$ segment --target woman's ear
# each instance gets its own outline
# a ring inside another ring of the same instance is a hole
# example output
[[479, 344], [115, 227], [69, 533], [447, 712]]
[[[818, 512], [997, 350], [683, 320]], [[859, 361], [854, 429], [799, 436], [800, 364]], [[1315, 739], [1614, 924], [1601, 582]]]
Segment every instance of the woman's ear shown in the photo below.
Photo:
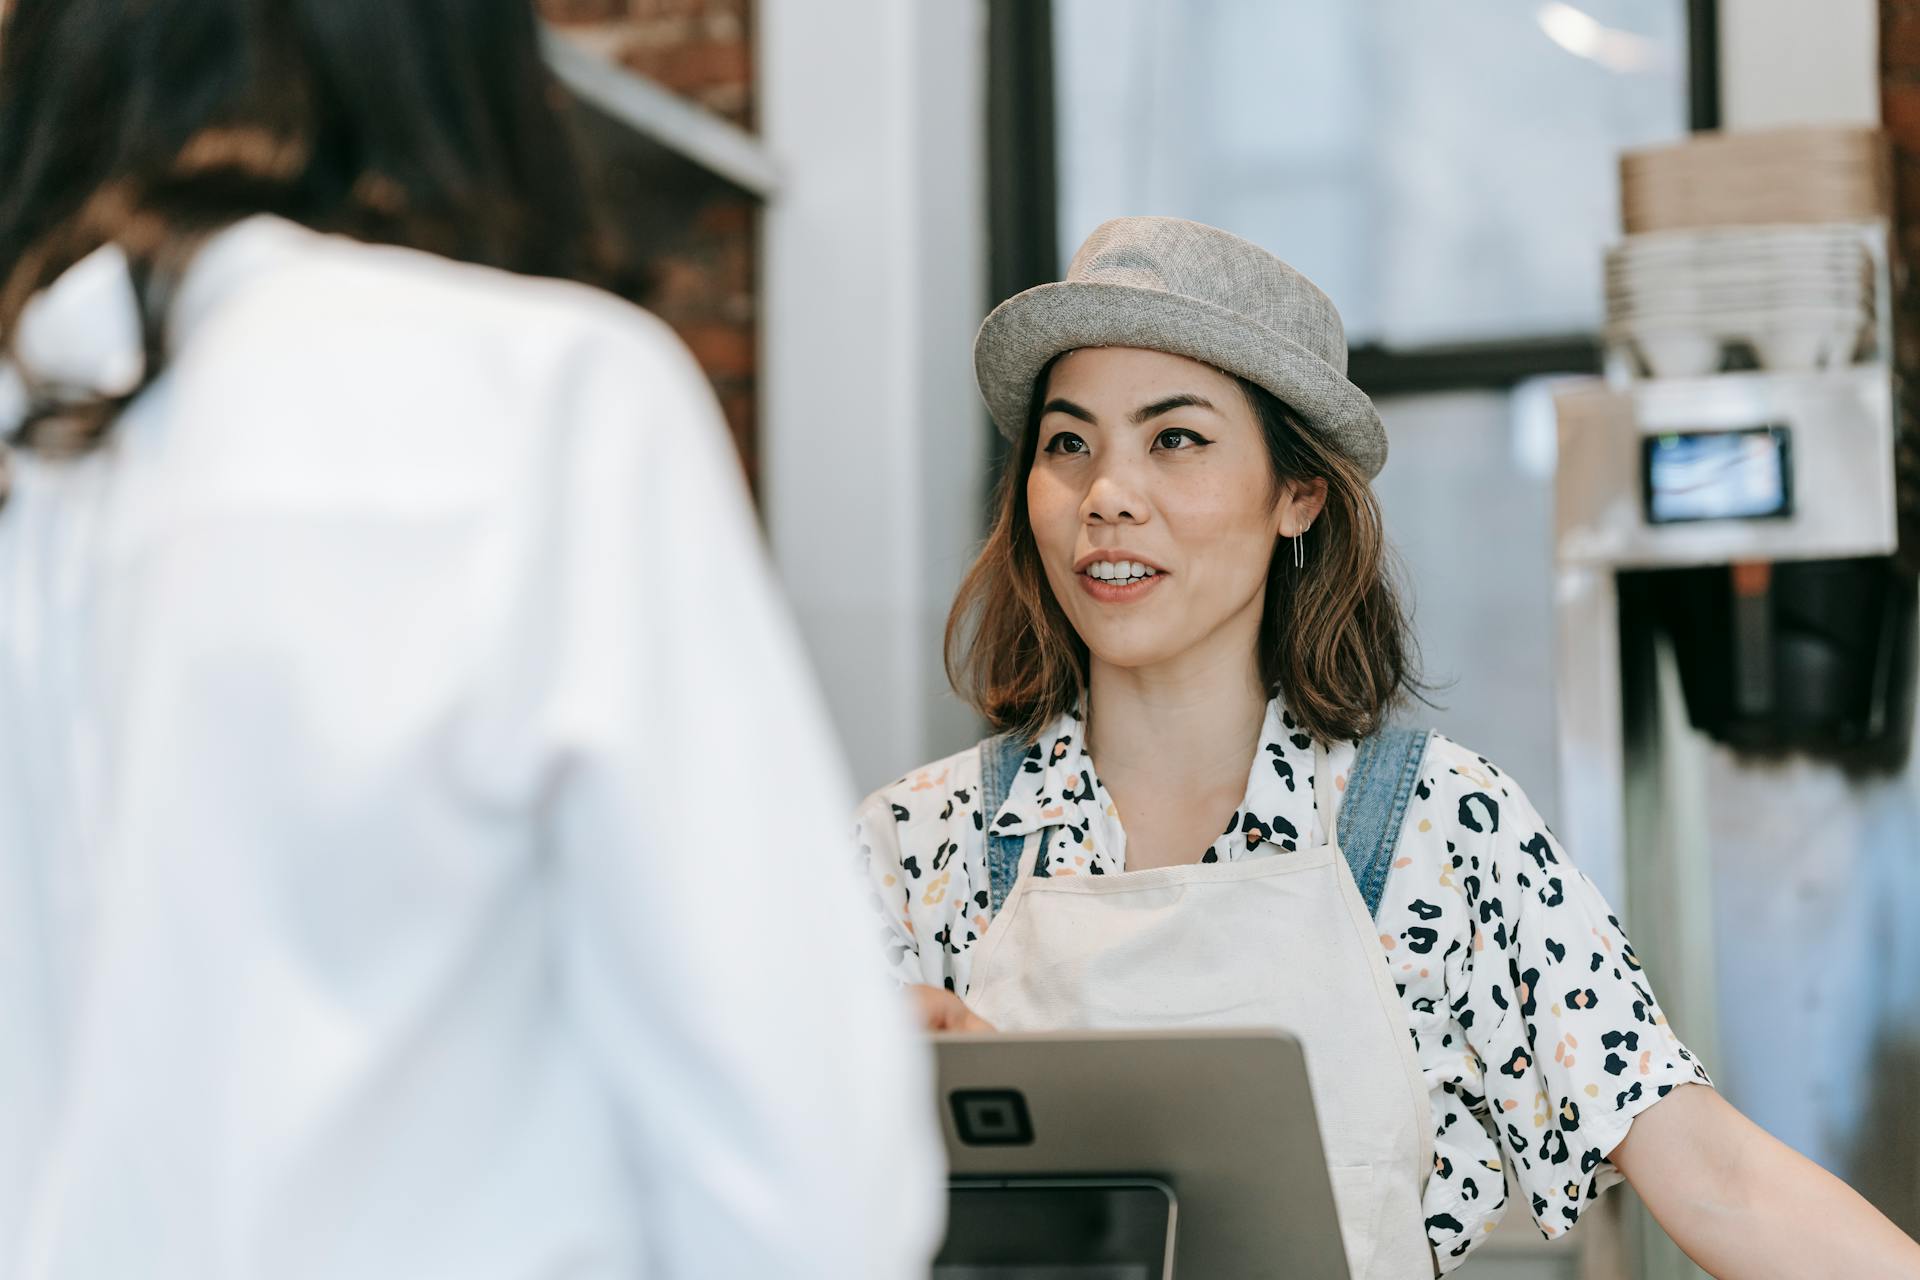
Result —
[[1288, 481], [1285, 493], [1279, 507], [1278, 533], [1282, 536], [1295, 536], [1303, 532], [1317, 520], [1325, 507], [1329, 485], [1325, 478], [1314, 479]]

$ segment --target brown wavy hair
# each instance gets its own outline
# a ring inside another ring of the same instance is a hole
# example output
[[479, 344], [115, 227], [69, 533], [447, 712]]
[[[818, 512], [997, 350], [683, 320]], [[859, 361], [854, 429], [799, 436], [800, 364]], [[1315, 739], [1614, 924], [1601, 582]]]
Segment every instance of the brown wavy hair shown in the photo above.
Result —
[[[1278, 539], [1269, 565], [1258, 645], [1259, 673], [1269, 696], [1279, 695], [1302, 730], [1322, 741], [1359, 739], [1377, 730], [1403, 697], [1421, 695], [1415, 643], [1396, 583], [1396, 564], [1371, 485], [1359, 468], [1301, 423], [1297, 414], [1266, 389], [1236, 377], [1261, 426], [1272, 468], [1274, 501], [1287, 481], [1326, 481], [1327, 503], [1306, 537], [1304, 569], [1294, 570], [1290, 540]], [[1044, 574], [1030, 523], [1026, 495], [1051, 363], [1036, 380], [1019, 449], [1009, 457], [999, 480], [994, 522], [983, 549], [963, 580], [948, 619], [945, 636], [947, 674], [954, 689], [998, 731], [1031, 741], [1060, 713], [1085, 706], [1089, 652], [1061, 609]]]
[[[5, 442], [50, 454], [79, 453], [97, 444], [125, 406], [159, 375], [166, 355], [165, 313], [171, 289], [208, 236], [252, 214], [269, 213], [321, 230], [525, 273], [604, 281], [616, 267], [592, 217], [554, 85], [545, 68], [530, 0], [0, 0], [0, 355], [10, 353], [21, 316], [32, 298], [83, 257], [110, 243], [125, 251], [140, 304], [147, 357], [144, 382], [130, 394], [105, 399], [46, 384], [21, 368], [32, 401], [24, 421], [0, 423]], [[5, 496], [5, 455], [0, 448], [0, 502]]]

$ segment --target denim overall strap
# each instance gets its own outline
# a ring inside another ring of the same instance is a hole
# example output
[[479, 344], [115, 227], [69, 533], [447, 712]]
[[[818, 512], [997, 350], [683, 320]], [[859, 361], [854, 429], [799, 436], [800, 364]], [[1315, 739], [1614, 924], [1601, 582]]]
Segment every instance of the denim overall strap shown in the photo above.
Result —
[[1384, 729], [1360, 742], [1341, 802], [1338, 823], [1340, 846], [1370, 918], [1377, 915], [1394, 851], [1430, 737], [1428, 730]]
[[981, 816], [985, 824], [990, 896], [989, 919], [996, 915], [1010, 892], [1018, 873], [1018, 865], [1024, 842], [1021, 836], [996, 834], [992, 827], [993, 820], [1006, 800], [1029, 749], [1016, 735], [1002, 735], [983, 740], [978, 744], [981, 766]]

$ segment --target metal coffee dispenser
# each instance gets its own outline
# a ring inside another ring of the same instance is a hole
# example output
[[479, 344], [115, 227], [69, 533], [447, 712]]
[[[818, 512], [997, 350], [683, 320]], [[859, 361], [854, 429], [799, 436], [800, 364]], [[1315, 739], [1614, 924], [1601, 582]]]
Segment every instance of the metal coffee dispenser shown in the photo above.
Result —
[[[1741, 863], [1725, 850], [1764, 843], [1737, 797], [1795, 784], [1814, 772], [1845, 777], [1822, 794], [1842, 794], [1906, 761], [1914, 705], [1915, 575], [1899, 561], [1890, 261], [1885, 217], [1757, 223], [1751, 215], [1645, 231], [1628, 190], [1628, 236], [1609, 253], [1605, 377], [1564, 382], [1557, 391], [1555, 582], [1557, 737], [1562, 788], [1559, 827], [1584, 868], [1623, 913], [1671, 1019], [1710, 1067], [1719, 1059], [1719, 1022], [1727, 1007], [1716, 978], [1715, 914], [1724, 923]], [[1696, 1275], [1638, 1214], [1629, 1213], [1641, 1275]], [[1742, 1048], [1733, 1058], [1750, 1084], [1773, 1068]], [[1724, 144], [1711, 139], [1690, 159], [1697, 179], [1702, 155]], [[1791, 948], [1809, 940], [1788, 935], [1766, 943]], [[1755, 1115], [1767, 1127], [1792, 1129], [1777, 1116]], [[1783, 861], [1756, 855], [1753, 874]]]
[[[1689, 725], [1744, 752], [1823, 752], [1862, 767], [1896, 767], [1905, 757], [1911, 719], [1912, 581], [1892, 560], [1897, 540], [1889, 271], [1885, 225], [1867, 222], [1665, 236], [1669, 258], [1713, 243], [1734, 272], [1798, 242], [1807, 261], [1854, 260], [1860, 293], [1855, 314], [1805, 317], [1806, 335], [1700, 324], [1694, 332], [1618, 320], [1609, 333], [1608, 378], [1569, 384], [1557, 394], [1556, 555], [1560, 741], [1568, 823], [1589, 863], [1623, 855], [1624, 751], [1629, 742], [1634, 670], [1649, 676], [1647, 644], [1667, 650]], [[1699, 285], [1670, 287], [1697, 298]]]

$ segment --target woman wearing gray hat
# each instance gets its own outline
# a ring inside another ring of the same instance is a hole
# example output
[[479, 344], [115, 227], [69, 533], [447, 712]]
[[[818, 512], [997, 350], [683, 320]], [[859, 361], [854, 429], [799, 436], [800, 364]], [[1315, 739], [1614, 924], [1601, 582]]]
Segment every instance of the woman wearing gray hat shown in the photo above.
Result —
[[1026, 291], [995, 310], [976, 339], [976, 374], [996, 422], [1014, 446], [989, 541], [960, 589], [948, 626], [948, 672], [999, 735], [882, 788], [859, 811], [859, 832], [885, 919], [896, 977], [916, 990], [930, 1029], [1034, 1029], [1283, 1025], [1302, 1035], [1354, 1276], [1401, 1277], [1452, 1270], [1504, 1212], [1509, 1172], [1545, 1235], [1562, 1236], [1603, 1188], [1628, 1176], [1681, 1246], [1716, 1274], [1920, 1274], [1920, 1251], [1844, 1185], [1769, 1138], [1717, 1097], [1664, 1017], [1620, 925], [1504, 771], [1441, 736], [1386, 728], [1388, 713], [1414, 684], [1407, 622], [1387, 574], [1387, 549], [1370, 481], [1385, 462], [1386, 439], [1371, 401], [1345, 377], [1345, 337], [1334, 305], [1309, 281], [1255, 245], [1207, 226], [1166, 218], [1124, 218], [1096, 229], [1062, 281]]

